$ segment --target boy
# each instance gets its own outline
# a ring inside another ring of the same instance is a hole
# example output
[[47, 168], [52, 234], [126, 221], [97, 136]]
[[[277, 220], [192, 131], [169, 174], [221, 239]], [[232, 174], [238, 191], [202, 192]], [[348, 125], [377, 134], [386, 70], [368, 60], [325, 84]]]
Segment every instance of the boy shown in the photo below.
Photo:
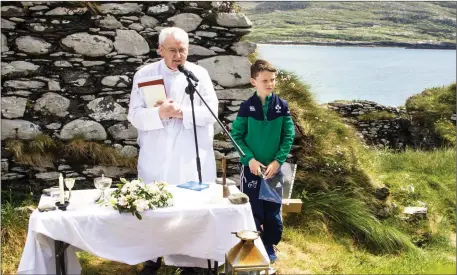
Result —
[[[282, 233], [282, 221], [280, 212], [281, 204], [259, 199], [259, 193], [261, 180], [260, 176], [265, 176], [266, 179], [271, 178], [280, 171], [280, 167], [285, 161], [289, 153], [295, 136], [294, 125], [290, 115], [287, 102], [275, 94], [273, 92], [277, 70], [268, 61], [258, 59], [251, 67], [251, 84], [256, 88], [256, 93], [241, 104], [236, 120], [232, 124], [232, 135], [246, 155], [240, 159], [242, 165], [241, 169], [240, 186], [241, 191], [249, 197], [257, 229], [261, 233], [261, 237], [271, 262], [274, 262], [277, 258], [273, 247], [279, 243]], [[260, 168], [266, 168], [264, 174], [260, 173]]]

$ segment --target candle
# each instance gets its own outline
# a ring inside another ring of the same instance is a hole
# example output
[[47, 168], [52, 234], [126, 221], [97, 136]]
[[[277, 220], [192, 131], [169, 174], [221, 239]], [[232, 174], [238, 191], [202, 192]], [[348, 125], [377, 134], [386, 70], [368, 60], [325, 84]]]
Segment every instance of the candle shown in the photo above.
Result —
[[60, 200], [60, 204], [64, 205], [64, 184], [63, 177], [62, 173], [60, 173], [59, 180], [59, 188], [60, 194], [59, 198]]

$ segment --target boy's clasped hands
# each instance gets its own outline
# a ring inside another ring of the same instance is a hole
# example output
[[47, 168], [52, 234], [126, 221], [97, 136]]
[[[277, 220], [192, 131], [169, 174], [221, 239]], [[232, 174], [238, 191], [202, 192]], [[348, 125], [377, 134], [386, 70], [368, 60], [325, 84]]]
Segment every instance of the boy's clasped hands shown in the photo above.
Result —
[[[253, 157], [249, 162], [249, 167], [252, 174], [263, 177], [264, 179], [268, 179], [273, 177], [276, 173], [280, 167], [280, 165], [278, 161], [274, 160], [267, 166], [264, 165], [255, 159]], [[262, 174], [262, 169], [266, 169], [265, 170]]]

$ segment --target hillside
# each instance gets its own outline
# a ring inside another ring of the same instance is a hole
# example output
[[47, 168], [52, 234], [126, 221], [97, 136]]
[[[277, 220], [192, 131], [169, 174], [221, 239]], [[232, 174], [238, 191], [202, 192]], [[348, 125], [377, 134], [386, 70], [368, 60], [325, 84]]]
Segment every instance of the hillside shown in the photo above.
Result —
[[250, 41], [260, 43], [286, 43], [356, 45], [393, 46], [431, 48], [455, 48], [456, 30], [456, 2], [236, 2], [242, 11], [253, 23], [253, 31], [245, 38]]

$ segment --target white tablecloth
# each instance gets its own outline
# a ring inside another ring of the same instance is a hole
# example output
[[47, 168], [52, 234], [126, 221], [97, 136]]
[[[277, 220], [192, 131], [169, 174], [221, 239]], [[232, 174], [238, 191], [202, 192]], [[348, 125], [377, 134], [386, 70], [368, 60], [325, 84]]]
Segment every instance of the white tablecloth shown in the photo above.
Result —
[[[68, 274], [81, 274], [81, 268], [75, 253], [79, 249], [109, 260], [135, 265], [148, 260], [163, 256], [166, 265], [207, 267], [207, 258], [223, 264], [226, 252], [240, 240], [230, 232], [245, 230], [256, 230], [250, 204], [234, 205], [222, 197], [221, 185], [212, 184], [210, 188], [199, 192], [170, 186], [168, 188], [175, 198], [175, 206], [143, 212], [141, 221], [129, 213], [120, 214], [111, 207], [102, 207], [93, 203], [98, 190], [87, 190], [73, 191], [71, 200], [66, 212], [58, 210], [47, 212], [34, 211], [30, 218], [27, 238], [18, 271], [19, 274], [55, 274], [54, 240], [59, 240], [70, 244], [66, 251], [66, 265]], [[267, 260], [269, 258], [259, 237], [255, 243]], [[41, 196], [40, 205], [54, 203], [49, 196]], [[220, 190], [220, 198], [215, 202], [211, 195]], [[236, 187], [231, 187], [232, 192], [237, 191]]]

